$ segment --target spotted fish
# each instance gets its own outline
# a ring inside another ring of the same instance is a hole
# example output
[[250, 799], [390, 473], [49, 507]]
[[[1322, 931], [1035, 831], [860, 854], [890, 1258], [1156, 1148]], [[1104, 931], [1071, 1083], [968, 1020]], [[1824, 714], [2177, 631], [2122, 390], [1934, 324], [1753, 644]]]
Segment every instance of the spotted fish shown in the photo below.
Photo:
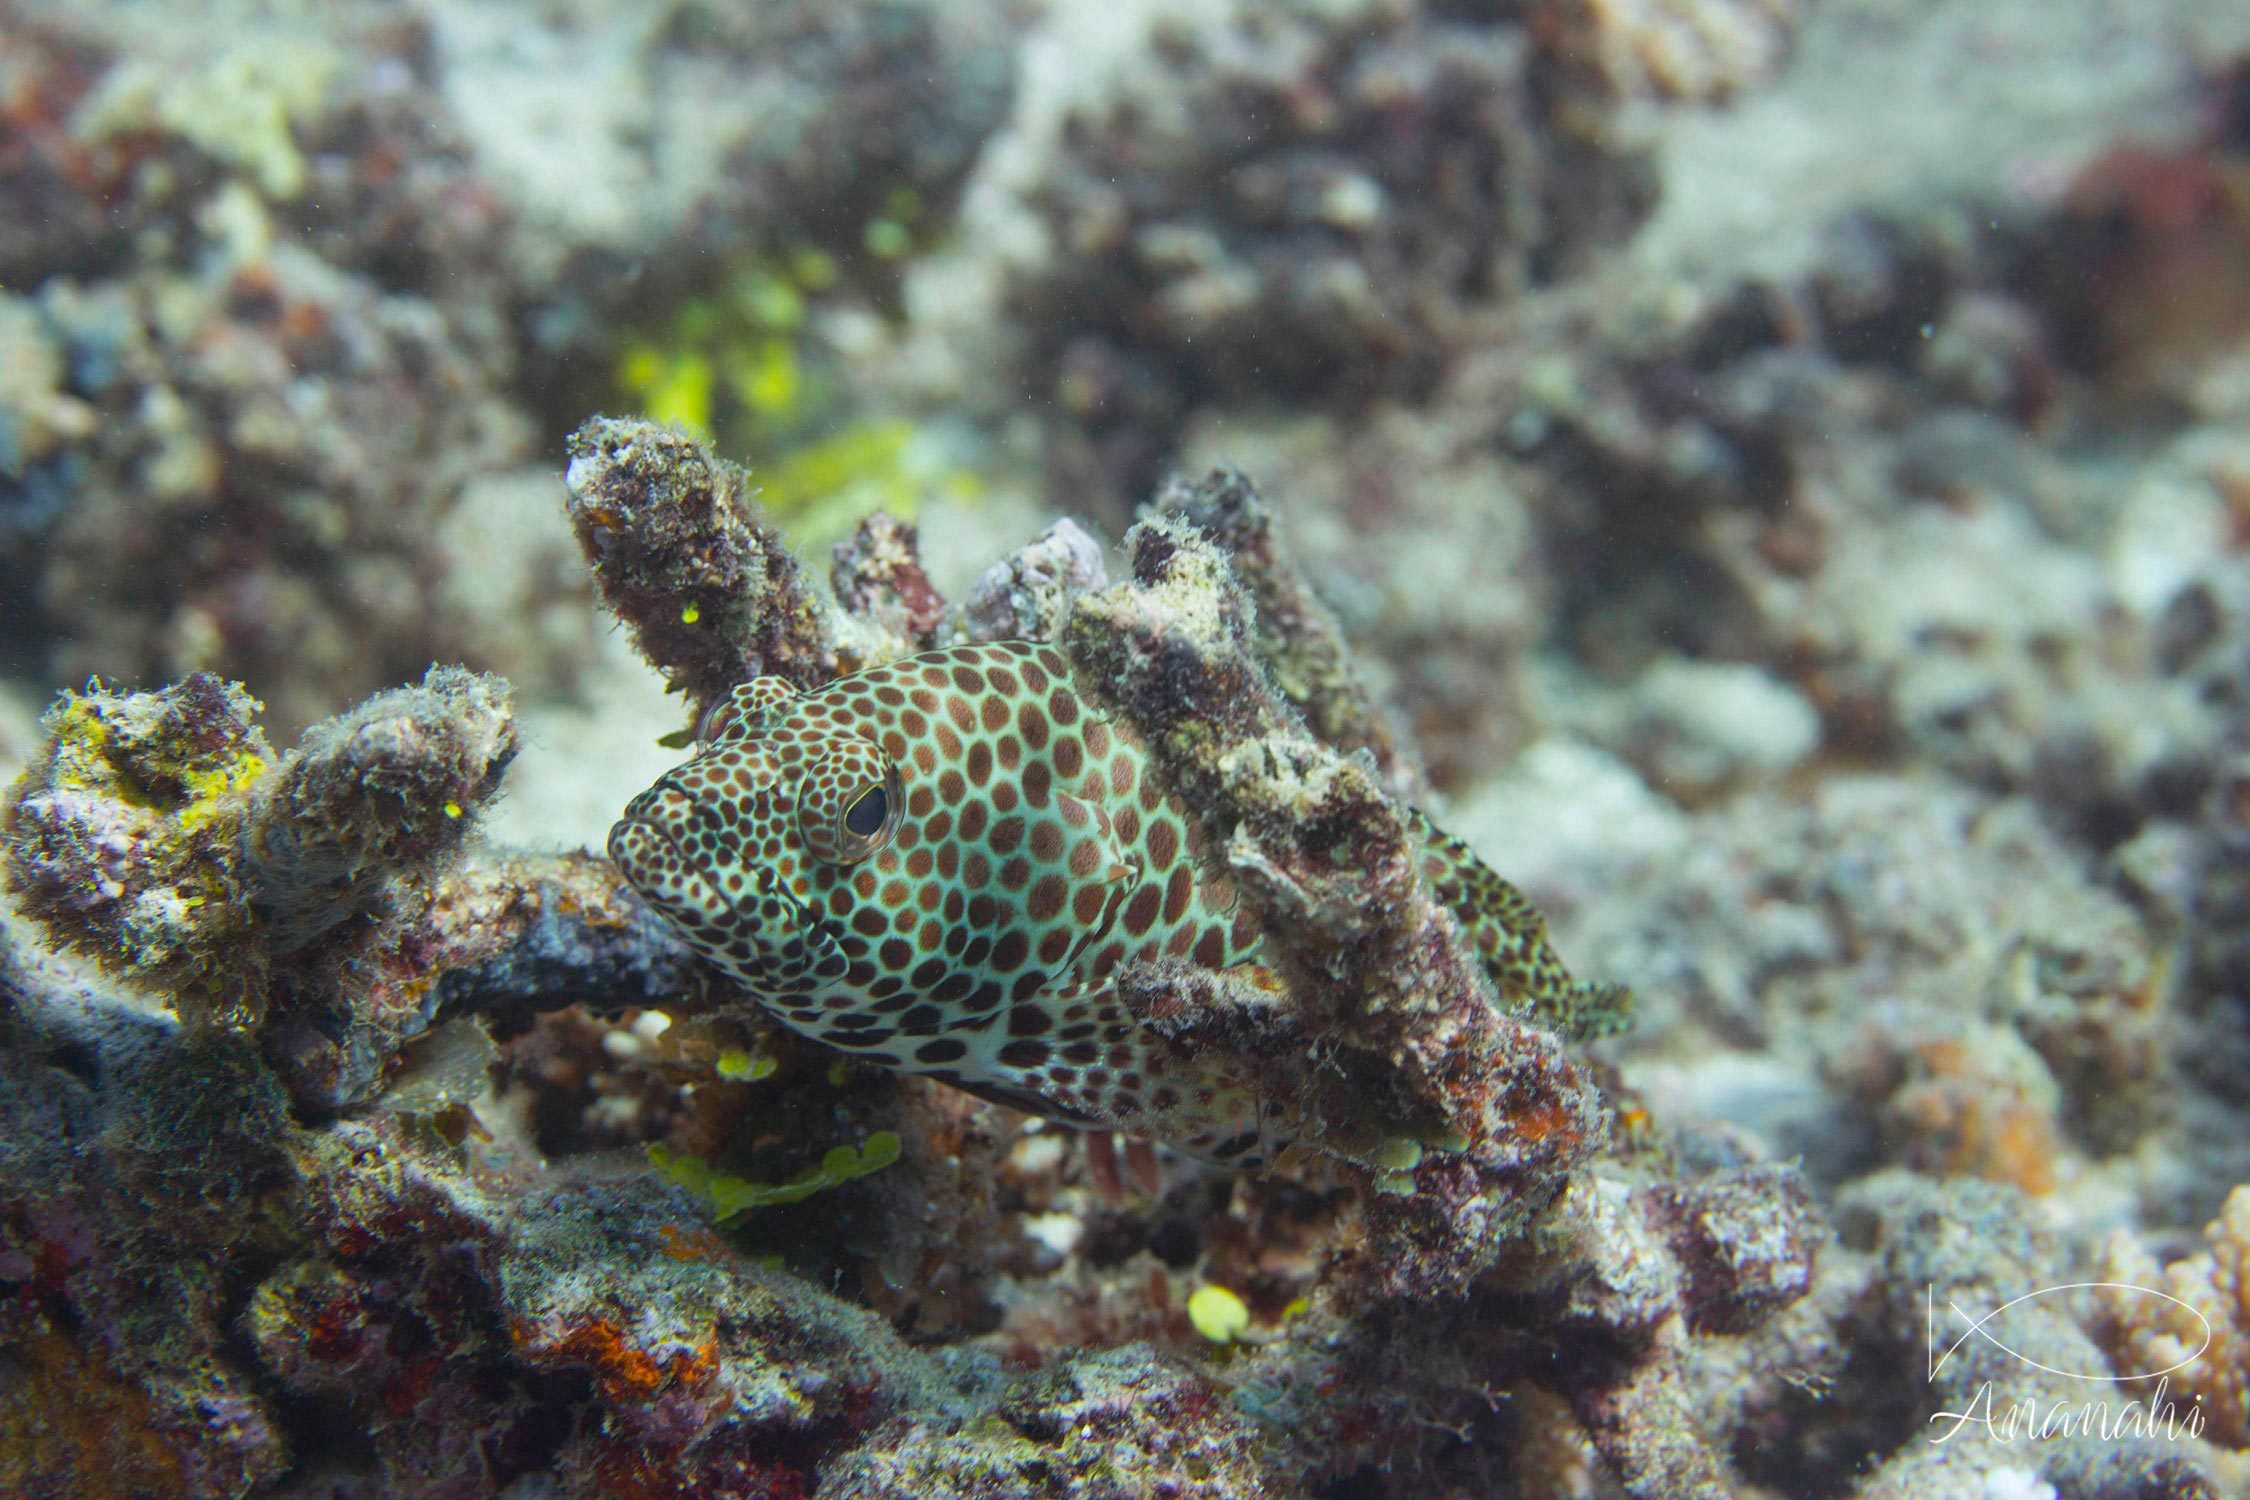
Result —
[[[1259, 937], [1185, 807], [1161, 784], [1147, 751], [1126, 728], [1091, 710], [1054, 647], [1019, 642], [959, 646], [864, 670], [805, 694], [770, 676], [739, 686], [709, 716], [697, 754], [632, 801], [610, 834], [609, 853], [629, 881], [698, 950], [793, 1030], [856, 1055], [938, 1079], [1053, 1119], [1158, 1139], [1211, 1162], [1257, 1161], [1288, 1138], [1285, 1113], [1259, 1095], [1246, 1068], [1141, 1027], [1112, 982], [1126, 963], [1170, 957], [1217, 969], [1257, 962]], [[1464, 916], [1504, 994], [1531, 999], [1589, 994], [1560, 971], [1531, 907], [1457, 843], [1427, 828], [1426, 867]]]

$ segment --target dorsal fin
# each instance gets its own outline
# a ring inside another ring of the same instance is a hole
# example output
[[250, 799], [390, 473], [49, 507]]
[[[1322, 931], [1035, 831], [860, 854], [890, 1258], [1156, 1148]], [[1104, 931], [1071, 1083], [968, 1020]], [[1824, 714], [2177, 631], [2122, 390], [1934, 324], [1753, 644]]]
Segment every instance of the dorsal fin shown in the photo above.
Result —
[[1521, 891], [1486, 865], [1465, 842], [1439, 829], [1418, 809], [1407, 807], [1408, 821], [1423, 839], [1422, 866], [1438, 899], [1455, 912], [1505, 1005], [1576, 1042], [1623, 1031], [1629, 1024], [1633, 993], [1625, 986], [1585, 984], [1572, 978], [1548, 942], [1545, 918]]

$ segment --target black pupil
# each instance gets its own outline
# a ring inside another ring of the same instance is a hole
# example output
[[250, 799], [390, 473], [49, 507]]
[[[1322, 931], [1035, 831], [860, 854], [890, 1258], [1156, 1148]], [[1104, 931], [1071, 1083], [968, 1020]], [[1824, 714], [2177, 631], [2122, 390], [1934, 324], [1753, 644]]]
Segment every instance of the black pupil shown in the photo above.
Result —
[[870, 837], [879, 832], [887, 819], [888, 811], [887, 796], [883, 787], [871, 787], [857, 799], [846, 812], [844, 823], [846, 830], [856, 837]]

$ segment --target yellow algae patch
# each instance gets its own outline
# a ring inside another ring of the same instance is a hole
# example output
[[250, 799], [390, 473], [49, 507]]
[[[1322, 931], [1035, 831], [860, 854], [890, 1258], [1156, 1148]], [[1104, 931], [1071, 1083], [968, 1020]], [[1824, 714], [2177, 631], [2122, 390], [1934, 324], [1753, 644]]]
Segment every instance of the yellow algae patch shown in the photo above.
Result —
[[714, 1069], [721, 1078], [731, 1082], [756, 1082], [770, 1076], [777, 1070], [778, 1064], [771, 1057], [755, 1056], [741, 1049], [730, 1048], [720, 1052]]
[[1187, 1311], [1191, 1325], [1205, 1338], [1216, 1343], [1229, 1343], [1240, 1337], [1250, 1327], [1251, 1315], [1246, 1303], [1233, 1290], [1214, 1284], [1205, 1284], [1188, 1298]]
[[269, 769], [270, 761], [256, 751], [245, 749], [236, 753], [232, 761], [206, 768], [183, 769], [180, 778], [186, 797], [176, 816], [182, 832], [191, 832], [205, 825], [218, 815], [231, 798], [251, 787]]

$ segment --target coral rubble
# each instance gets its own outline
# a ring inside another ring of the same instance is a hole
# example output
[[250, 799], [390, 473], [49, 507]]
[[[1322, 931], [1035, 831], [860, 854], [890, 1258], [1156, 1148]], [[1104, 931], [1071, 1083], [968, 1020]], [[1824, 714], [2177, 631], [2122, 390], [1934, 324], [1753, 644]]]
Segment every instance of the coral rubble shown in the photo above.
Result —
[[[554, 410], [601, 394], [629, 326], [659, 324], [719, 259], [810, 257], [826, 268], [842, 323], [875, 318], [897, 297], [898, 261], [885, 236], [933, 237], [1014, 85], [1002, 40], [1008, 5], [886, 0], [703, 18], [680, 26], [611, 24], [592, 9], [540, 17], [503, 2], [411, 18], [357, 3], [293, 17], [231, 0], [206, 17], [32, 0], [0, 38], [1, 327], [9, 354], [0, 387], [0, 522], [9, 632], [28, 667], [55, 682], [103, 674], [154, 682], [205, 669], [248, 681], [291, 731], [438, 657], [509, 668], [525, 689], [569, 682], [595, 652], [582, 578], [534, 567], [500, 608], [493, 560], [462, 545], [489, 536], [496, 478], [520, 476]], [[559, 530], [547, 504], [513, 513], [504, 546], [550, 562]], [[800, 340], [833, 366], [844, 342], [821, 328]], [[574, 165], [558, 173], [548, 155], [567, 139]]]
[[246, 1025], [290, 1008], [300, 969], [341, 962], [356, 969], [426, 895], [438, 870], [458, 847], [517, 747], [506, 685], [462, 670], [433, 668], [420, 685], [375, 696], [346, 716], [315, 726], [278, 765], [252, 717], [257, 706], [240, 687], [201, 673], [158, 693], [115, 693], [96, 686], [66, 697], [47, 717], [47, 752], [11, 789], [0, 822], [6, 834], [6, 875], [24, 910], [68, 944], [209, 1017]]
[[[1150, 66], [1114, 94], [1070, 115], [1032, 201], [1054, 253], [1015, 277], [1013, 314], [1037, 332], [1023, 378], [1058, 393], [1072, 424], [1057, 429], [1054, 460], [1074, 481], [1128, 497], [1146, 491], [1188, 405], [1228, 397], [1353, 401], [1377, 393], [1426, 394], [1462, 330], [1535, 283], [1557, 277], [1638, 219], [1651, 195], [1645, 160], [1609, 122], [1620, 93], [1602, 69], [1573, 64], [1561, 27], [1541, 15], [1417, 5], [1232, 7], [1160, 24], [1149, 42]], [[1570, 5], [1553, 11], [1590, 15], [1603, 7]]]

